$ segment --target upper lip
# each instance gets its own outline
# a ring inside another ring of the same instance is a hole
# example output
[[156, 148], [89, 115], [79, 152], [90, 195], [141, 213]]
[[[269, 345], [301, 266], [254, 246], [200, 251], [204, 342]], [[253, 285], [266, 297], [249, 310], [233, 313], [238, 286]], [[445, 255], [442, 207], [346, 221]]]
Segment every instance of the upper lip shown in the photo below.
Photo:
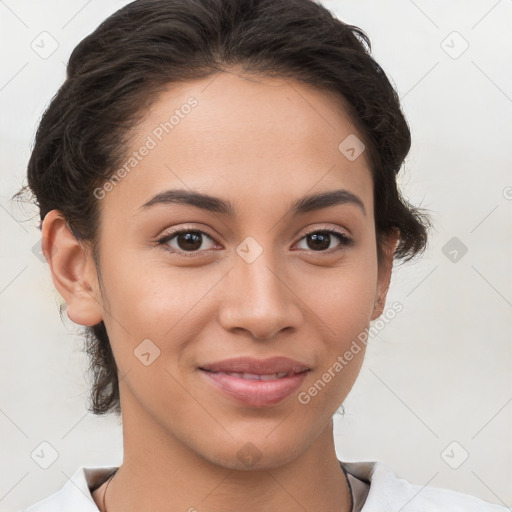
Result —
[[202, 365], [200, 368], [204, 370], [216, 372], [249, 373], [259, 375], [268, 375], [285, 372], [290, 375], [303, 372], [311, 368], [298, 361], [285, 357], [275, 357], [264, 359], [259, 359], [251, 357], [238, 357], [216, 362]]

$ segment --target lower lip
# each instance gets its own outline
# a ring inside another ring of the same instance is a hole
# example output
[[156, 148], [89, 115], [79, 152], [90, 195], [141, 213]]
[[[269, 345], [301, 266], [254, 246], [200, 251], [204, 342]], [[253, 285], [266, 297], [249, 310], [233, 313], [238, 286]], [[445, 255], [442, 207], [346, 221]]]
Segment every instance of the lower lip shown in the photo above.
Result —
[[222, 391], [226, 395], [247, 406], [260, 407], [275, 405], [289, 396], [299, 387], [309, 371], [302, 372], [289, 377], [285, 377], [277, 379], [264, 381], [245, 379], [221, 373], [216, 373], [204, 370], [200, 372], [206, 376], [209, 382]]

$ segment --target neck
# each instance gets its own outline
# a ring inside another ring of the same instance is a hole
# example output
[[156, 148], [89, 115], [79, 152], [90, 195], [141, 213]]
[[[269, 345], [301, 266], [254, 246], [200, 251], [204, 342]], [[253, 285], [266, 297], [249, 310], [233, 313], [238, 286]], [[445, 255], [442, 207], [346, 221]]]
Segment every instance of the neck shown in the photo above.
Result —
[[123, 407], [123, 428], [124, 460], [108, 489], [106, 504], [108, 512], [151, 510], [155, 512], [184, 512], [221, 512], [276, 510], [287, 512], [302, 510], [326, 510], [349, 512], [351, 503], [350, 491], [336, 455], [331, 421], [312, 444], [296, 458], [283, 465], [266, 469], [252, 470], [231, 469], [211, 462], [190, 449], [149, 418], [145, 410], [134, 407]]

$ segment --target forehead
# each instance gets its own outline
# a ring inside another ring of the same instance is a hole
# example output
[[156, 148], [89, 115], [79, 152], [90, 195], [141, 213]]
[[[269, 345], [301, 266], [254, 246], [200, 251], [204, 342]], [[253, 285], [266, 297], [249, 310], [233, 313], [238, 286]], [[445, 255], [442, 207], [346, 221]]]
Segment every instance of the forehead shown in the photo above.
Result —
[[366, 150], [356, 158], [348, 158], [344, 150], [362, 137], [333, 95], [297, 82], [258, 75], [244, 75], [234, 72], [222, 72], [207, 78], [172, 86], [159, 95], [143, 119], [134, 129], [123, 166], [122, 178], [108, 195], [109, 204], [122, 200], [125, 207], [136, 209], [153, 195], [170, 188], [192, 189], [221, 197], [229, 197], [242, 207], [257, 199], [261, 208], [273, 208], [303, 195], [333, 188], [346, 188], [363, 199], [368, 212], [373, 212], [372, 180]]

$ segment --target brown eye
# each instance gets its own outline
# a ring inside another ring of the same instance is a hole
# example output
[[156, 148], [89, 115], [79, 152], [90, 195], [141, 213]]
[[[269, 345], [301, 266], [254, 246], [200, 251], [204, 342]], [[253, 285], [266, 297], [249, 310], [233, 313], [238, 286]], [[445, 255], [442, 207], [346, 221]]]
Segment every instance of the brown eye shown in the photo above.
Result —
[[191, 251], [196, 250], [200, 248], [202, 244], [202, 234], [195, 232], [190, 232], [188, 233], [183, 233], [176, 235], [177, 246], [178, 245], [180, 249], [187, 251]]
[[306, 245], [305, 249], [317, 252], [323, 252], [332, 248], [331, 244], [336, 238], [339, 242], [337, 248], [344, 248], [344, 247], [352, 244], [353, 240], [343, 233], [333, 230], [323, 230], [319, 231], [316, 231], [309, 233], [300, 240], [306, 240]]
[[315, 233], [307, 236], [308, 244], [309, 248], [313, 250], [325, 250], [329, 248], [331, 241], [331, 235], [327, 233]]
[[[202, 252], [199, 250], [206, 250], [211, 249], [214, 244], [210, 236], [199, 230], [182, 230], [164, 237], [158, 241], [158, 244], [168, 246], [171, 251], [179, 253], [182, 252]], [[205, 241], [212, 243], [209, 247], [207, 242], [204, 248]]]

